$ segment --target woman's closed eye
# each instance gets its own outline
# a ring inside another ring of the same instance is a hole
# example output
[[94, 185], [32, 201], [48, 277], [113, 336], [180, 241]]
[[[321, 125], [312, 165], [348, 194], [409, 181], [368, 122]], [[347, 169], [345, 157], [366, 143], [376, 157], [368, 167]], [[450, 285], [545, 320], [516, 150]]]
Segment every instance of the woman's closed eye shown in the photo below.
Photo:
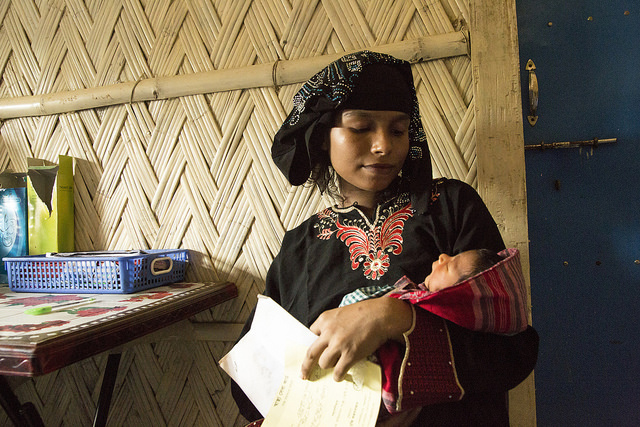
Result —
[[[348, 130], [356, 134], [361, 134], [373, 131], [372, 126], [349, 126]], [[400, 128], [393, 128], [389, 130], [389, 134], [395, 137], [402, 137], [408, 133], [408, 129]]]
[[352, 132], [358, 134], [365, 133], [369, 131], [370, 131], [371, 128], [367, 126], [364, 126], [360, 127], [349, 127], [348, 129]]

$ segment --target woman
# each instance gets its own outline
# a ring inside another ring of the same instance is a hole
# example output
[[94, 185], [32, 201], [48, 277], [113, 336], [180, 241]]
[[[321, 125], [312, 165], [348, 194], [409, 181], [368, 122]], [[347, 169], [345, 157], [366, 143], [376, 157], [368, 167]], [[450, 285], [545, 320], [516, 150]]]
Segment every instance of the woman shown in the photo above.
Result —
[[[383, 401], [391, 416], [386, 422], [396, 420], [398, 425], [449, 425], [509, 425], [506, 392], [526, 378], [536, 363], [538, 338], [532, 327], [512, 337], [469, 331], [396, 298], [371, 299], [336, 309], [344, 295], [364, 286], [392, 284], [404, 275], [417, 283], [429, 275], [433, 261], [442, 253], [457, 254], [472, 249], [487, 248], [497, 252], [505, 247], [496, 225], [475, 190], [460, 181], [443, 179], [433, 181], [425, 134], [422, 127], [410, 64], [390, 56], [366, 51], [344, 56], [312, 77], [294, 97], [294, 108], [274, 138], [272, 158], [293, 186], [311, 182], [334, 197], [337, 204], [318, 213], [285, 234], [281, 250], [268, 272], [265, 292], [320, 337], [310, 346], [300, 371], [304, 379], [316, 363], [323, 368], [334, 367], [334, 379], [341, 380], [354, 362], [376, 352], [383, 369]], [[260, 416], [236, 386], [233, 392], [242, 414], [252, 421]]]

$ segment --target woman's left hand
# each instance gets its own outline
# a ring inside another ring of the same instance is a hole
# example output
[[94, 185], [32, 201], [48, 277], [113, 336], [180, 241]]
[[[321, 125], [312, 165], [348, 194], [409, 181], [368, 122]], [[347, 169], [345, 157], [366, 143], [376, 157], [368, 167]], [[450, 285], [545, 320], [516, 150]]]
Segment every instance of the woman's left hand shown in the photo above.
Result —
[[410, 329], [413, 321], [413, 312], [409, 304], [396, 298], [382, 297], [367, 300], [323, 312], [311, 326], [310, 330], [319, 336], [309, 348], [301, 368], [301, 377], [307, 379], [316, 362], [323, 369], [334, 367], [334, 380], [341, 381], [356, 362], [363, 359], [374, 352], [383, 344], [390, 339], [395, 339], [403, 342], [403, 333]]

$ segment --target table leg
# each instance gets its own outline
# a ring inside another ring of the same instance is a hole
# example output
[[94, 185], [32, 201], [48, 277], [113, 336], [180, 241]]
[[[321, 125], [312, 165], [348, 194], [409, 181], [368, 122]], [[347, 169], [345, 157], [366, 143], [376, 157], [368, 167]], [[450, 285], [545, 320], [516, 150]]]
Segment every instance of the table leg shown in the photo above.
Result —
[[4, 376], [0, 376], [0, 404], [4, 409], [10, 419], [16, 427], [45, 427], [39, 415], [35, 406], [30, 402], [21, 405], [18, 399], [13, 392], [9, 384]]
[[105, 427], [108, 416], [111, 400], [116, 379], [121, 355], [121, 353], [112, 353], [109, 354], [103, 378], [93, 425], [95, 427]]

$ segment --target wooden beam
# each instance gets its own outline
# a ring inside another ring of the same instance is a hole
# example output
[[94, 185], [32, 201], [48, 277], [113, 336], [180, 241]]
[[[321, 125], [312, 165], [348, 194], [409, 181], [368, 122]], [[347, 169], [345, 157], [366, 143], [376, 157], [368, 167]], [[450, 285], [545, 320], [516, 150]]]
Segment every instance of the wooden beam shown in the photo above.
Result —
[[[519, 65], [519, 56], [515, 0], [485, 0], [470, 2], [470, 27], [471, 57], [475, 102], [478, 174], [478, 191], [498, 224], [507, 246], [518, 248], [521, 252], [524, 274], [529, 289], [530, 283], [525, 163]], [[509, 393], [511, 426], [536, 426], [534, 379], [533, 375]]]

